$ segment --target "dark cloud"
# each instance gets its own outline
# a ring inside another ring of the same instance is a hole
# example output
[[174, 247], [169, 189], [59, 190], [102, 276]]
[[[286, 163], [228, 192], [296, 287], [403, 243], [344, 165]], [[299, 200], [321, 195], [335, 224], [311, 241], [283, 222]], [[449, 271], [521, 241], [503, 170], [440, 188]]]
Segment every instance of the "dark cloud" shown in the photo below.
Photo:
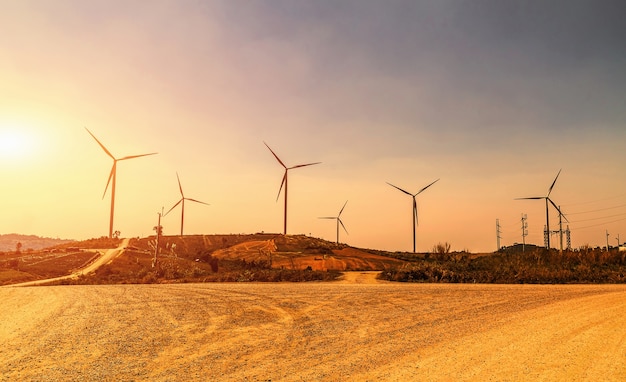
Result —
[[556, 131], [604, 126], [623, 126], [626, 82], [626, 31], [624, 20], [626, 5], [620, 1], [477, 1], [287, 1], [253, 2], [246, 8], [224, 2], [222, 12], [228, 20], [227, 30], [244, 45], [277, 41], [290, 48], [279, 51], [274, 57], [263, 57], [271, 74], [278, 75], [291, 55], [299, 55], [308, 63], [307, 71], [302, 73], [300, 95], [311, 100], [315, 107], [336, 118], [357, 118], [357, 114], [371, 119], [402, 124], [403, 120], [417, 121], [442, 129], [466, 126], [488, 129], [527, 126]]

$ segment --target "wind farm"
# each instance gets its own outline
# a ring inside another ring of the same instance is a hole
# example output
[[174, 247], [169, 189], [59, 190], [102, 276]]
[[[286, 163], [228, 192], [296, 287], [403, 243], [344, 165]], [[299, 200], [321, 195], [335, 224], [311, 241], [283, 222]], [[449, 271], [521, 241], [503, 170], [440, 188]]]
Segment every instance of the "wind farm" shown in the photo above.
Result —
[[[626, 381], [626, 43], [626, 5], [622, 0], [322, 1], [101, 1], [65, 0], [0, 2], [0, 282], [0, 380], [13, 381], [502, 381]], [[556, 234], [568, 238], [560, 251]]]

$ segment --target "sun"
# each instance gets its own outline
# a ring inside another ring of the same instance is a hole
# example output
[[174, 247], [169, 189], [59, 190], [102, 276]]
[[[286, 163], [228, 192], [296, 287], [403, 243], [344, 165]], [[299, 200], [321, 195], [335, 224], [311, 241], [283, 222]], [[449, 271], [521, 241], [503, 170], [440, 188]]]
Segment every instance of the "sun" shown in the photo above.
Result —
[[0, 158], [10, 160], [23, 158], [32, 154], [33, 146], [33, 141], [27, 132], [13, 127], [4, 127], [0, 126]]

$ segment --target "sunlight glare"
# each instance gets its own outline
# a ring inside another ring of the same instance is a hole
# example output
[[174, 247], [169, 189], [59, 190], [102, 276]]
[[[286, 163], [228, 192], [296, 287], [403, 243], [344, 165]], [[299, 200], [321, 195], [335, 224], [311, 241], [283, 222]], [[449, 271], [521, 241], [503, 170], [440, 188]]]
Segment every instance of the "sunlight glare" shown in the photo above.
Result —
[[34, 148], [34, 142], [28, 133], [16, 128], [0, 127], [0, 158], [5, 159], [16, 159], [23, 158], [31, 154]]

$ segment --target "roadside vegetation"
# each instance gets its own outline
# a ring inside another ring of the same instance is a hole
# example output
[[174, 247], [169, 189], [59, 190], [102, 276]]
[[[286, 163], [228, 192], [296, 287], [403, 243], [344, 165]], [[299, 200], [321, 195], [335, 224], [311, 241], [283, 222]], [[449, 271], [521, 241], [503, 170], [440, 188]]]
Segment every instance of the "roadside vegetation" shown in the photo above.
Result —
[[609, 252], [585, 247], [575, 251], [546, 250], [537, 246], [522, 252], [521, 246], [517, 246], [484, 256], [473, 256], [466, 252], [454, 253], [436, 246], [431, 254], [414, 255], [409, 261], [410, 255], [402, 256], [410, 262], [403, 267], [386, 270], [381, 273], [380, 278], [388, 281], [439, 283], [507, 283], [551, 284], [580, 283], [626, 283], [626, 253], [615, 250]]
[[316, 281], [329, 281], [338, 278], [341, 274], [336, 271], [324, 271], [281, 269], [271, 268], [267, 262], [250, 262], [243, 260], [229, 260], [213, 258], [208, 250], [195, 254], [195, 259], [190, 259], [188, 254], [173, 255], [169, 254], [161, 254], [153, 268], [153, 254], [143, 251], [127, 250], [124, 256], [120, 256], [110, 263], [99, 268], [95, 273], [77, 278], [62, 281], [58, 284], [134, 284], [209, 282], [293, 282]]

